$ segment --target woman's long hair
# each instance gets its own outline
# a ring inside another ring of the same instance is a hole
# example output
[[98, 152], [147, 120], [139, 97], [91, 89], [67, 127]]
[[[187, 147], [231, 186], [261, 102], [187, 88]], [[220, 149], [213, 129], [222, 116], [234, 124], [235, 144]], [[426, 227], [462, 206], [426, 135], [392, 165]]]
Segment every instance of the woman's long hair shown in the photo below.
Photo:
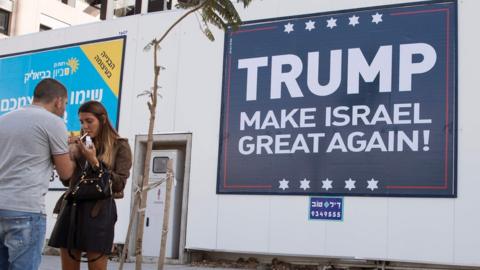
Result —
[[[98, 119], [99, 123], [99, 130], [97, 136], [93, 140], [97, 153], [97, 157], [105, 164], [110, 167], [113, 161], [113, 150], [116, 140], [120, 137], [116, 131], [112, 126], [109, 119], [107, 112], [105, 108], [100, 102], [94, 101], [88, 101], [81, 105], [79, 109], [78, 113], [91, 113]], [[81, 133], [83, 136], [83, 129]]]

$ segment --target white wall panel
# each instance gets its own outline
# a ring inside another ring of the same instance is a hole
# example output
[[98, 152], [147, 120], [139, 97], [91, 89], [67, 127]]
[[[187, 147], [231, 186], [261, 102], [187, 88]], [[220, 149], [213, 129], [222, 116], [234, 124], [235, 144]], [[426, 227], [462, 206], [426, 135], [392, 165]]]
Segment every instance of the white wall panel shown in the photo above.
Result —
[[220, 198], [216, 196], [216, 177], [219, 131], [219, 122], [221, 91], [223, 51], [223, 33], [219, 31], [214, 31], [216, 42], [211, 42], [201, 33], [196, 16], [190, 16], [181, 25], [181, 35], [180, 54], [178, 60], [179, 64], [176, 112], [175, 117], [175, 129], [192, 132], [192, 161], [190, 170], [190, 186], [187, 225], [187, 248], [195, 248], [216, 249], [217, 233], [218, 202]]
[[[161, 48], [158, 52], [158, 60], [157, 64], [165, 68], [160, 70], [158, 85], [162, 88], [158, 89], [160, 96], [158, 99], [155, 127], [154, 133], [171, 132], [173, 129], [176, 97], [178, 61], [179, 49], [179, 29], [174, 29], [161, 44]], [[147, 52], [144, 48], [155, 38], [159, 38], [178, 17], [178, 12], [167, 12], [159, 16], [141, 16], [138, 27], [141, 34], [138, 36], [136, 56], [135, 89], [136, 93], [140, 94], [144, 91], [151, 91], [154, 83], [153, 57], [154, 51], [152, 46]], [[136, 97], [135, 108], [139, 114], [144, 118], [135, 120], [135, 129], [137, 133], [148, 130], [149, 114], [147, 103], [149, 96]]]
[[387, 239], [387, 210], [387, 201], [383, 198], [346, 197], [344, 200], [344, 218], [343, 222], [327, 222], [326, 227], [326, 255], [335, 256], [342, 256], [366, 258], [373, 258], [386, 257]]
[[[270, 204], [269, 233], [269, 252], [276, 254], [288, 254], [292, 255], [313, 254], [325, 254], [326, 240], [326, 226], [328, 226], [328, 222], [316, 221], [309, 221], [309, 197], [297, 196], [271, 196]], [[296, 209], [296, 211], [291, 211], [291, 209]]]
[[280, 2], [278, 13], [279, 16], [289, 16], [333, 11], [360, 8], [383, 5], [388, 5], [401, 3], [414, 2], [421, 2], [422, 0], [417, 1], [385, 0], [354, 1], [350, 0], [323, 1], [313, 0], [303, 0], [301, 1], [296, 1], [292, 2], [288, 1], [277, 1]]
[[388, 258], [393, 260], [416, 261], [422, 261], [424, 262], [433, 261], [441, 263], [452, 263], [453, 261], [454, 203], [454, 199], [430, 199], [426, 198], [422, 199], [408, 198], [393, 198], [388, 200]]
[[237, 4], [235, 5], [241, 17], [245, 21], [258, 20], [267, 18], [278, 17], [278, 12], [282, 1], [274, 0], [263, 0], [259, 1], [252, 1], [250, 5], [245, 9], [244, 9], [242, 4]]
[[480, 63], [480, 54], [476, 51], [480, 43], [480, 36], [472, 33], [472, 25], [478, 25], [478, 11], [479, 5], [478, 1], [461, 1], [459, 7], [459, 15], [458, 23], [459, 29], [459, 46], [458, 50], [459, 60], [459, 69], [458, 120], [459, 125], [458, 136], [458, 197], [455, 201], [455, 217], [454, 248], [455, 263], [471, 265], [472, 264], [479, 264], [478, 255], [480, 248], [480, 233], [475, 232], [480, 229], [480, 219], [477, 214], [480, 202], [479, 189], [480, 191], [479, 170], [480, 140], [478, 140], [480, 132], [480, 121], [478, 121], [478, 102], [480, 98], [480, 92], [477, 88], [480, 84], [480, 76], [478, 76], [478, 63]]
[[223, 195], [219, 196], [218, 207], [218, 224], [217, 249], [222, 250], [227, 250], [246, 251], [264, 253], [268, 252], [268, 244], [270, 221], [269, 223], [270, 199], [264, 196], [248, 196], [246, 199], [245, 196], [234, 195], [228, 196]]

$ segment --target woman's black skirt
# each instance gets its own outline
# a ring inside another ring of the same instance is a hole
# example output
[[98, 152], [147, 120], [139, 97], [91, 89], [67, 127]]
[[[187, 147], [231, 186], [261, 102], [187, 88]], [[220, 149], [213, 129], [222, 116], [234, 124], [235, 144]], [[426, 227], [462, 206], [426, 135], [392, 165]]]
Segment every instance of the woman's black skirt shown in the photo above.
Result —
[[74, 205], [72, 202], [64, 201], [49, 241], [48, 245], [57, 248], [67, 248], [73, 250], [87, 251], [94, 252], [99, 252], [109, 254], [112, 250], [114, 235], [114, 226], [117, 220], [117, 212], [114, 198], [111, 198], [100, 201], [100, 210], [96, 216], [92, 216], [92, 210], [97, 201], [92, 201], [78, 202]]

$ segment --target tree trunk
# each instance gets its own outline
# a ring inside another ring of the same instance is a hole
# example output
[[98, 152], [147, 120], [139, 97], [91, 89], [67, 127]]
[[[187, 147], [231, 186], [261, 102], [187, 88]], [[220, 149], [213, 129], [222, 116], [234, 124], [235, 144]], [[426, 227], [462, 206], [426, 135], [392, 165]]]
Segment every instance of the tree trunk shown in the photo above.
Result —
[[173, 170], [173, 162], [170, 158], [167, 164], [166, 194], [164, 206], [163, 225], [161, 239], [160, 250], [158, 262], [158, 270], [163, 270], [165, 261], [166, 250], [166, 246], [168, 234], [169, 226], [170, 213], [171, 197], [173, 181], [174, 177]]
[[126, 238], [124, 244], [124, 248], [123, 246], [121, 257], [120, 259], [119, 270], [123, 270], [124, 263], [127, 255], [128, 253], [128, 244], [129, 246], [132, 230], [131, 228], [133, 223], [137, 216], [138, 211], [139, 193], [135, 191], [133, 206], [130, 214], [130, 218], [128, 226]]
[[143, 237], [145, 217], [145, 211], [148, 192], [145, 188], [148, 184], [149, 180], [150, 164], [153, 142], [153, 133], [156, 115], [156, 110], [158, 95], [158, 79], [160, 71], [160, 68], [157, 63], [157, 54], [159, 45], [156, 40], [153, 41], [154, 59], [154, 81], [153, 90], [150, 96], [150, 100], [148, 104], [150, 115], [149, 127], [148, 131], [146, 152], [144, 161], [143, 180], [140, 186], [141, 194], [140, 199], [136, 237], [135, 253], [136, 257], [136, 263], [135, 270], [142, 270], [143, 255], [142, 257]]

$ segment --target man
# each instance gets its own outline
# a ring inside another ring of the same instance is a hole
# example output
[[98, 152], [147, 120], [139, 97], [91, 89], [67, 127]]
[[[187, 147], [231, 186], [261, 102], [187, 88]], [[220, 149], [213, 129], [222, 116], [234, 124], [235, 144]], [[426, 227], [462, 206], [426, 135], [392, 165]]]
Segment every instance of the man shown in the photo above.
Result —
[[74, 165], [69, 156], [69, 148], [67, 142], [68, 136], [65, 124], [62, 118], [64, 114], [67, 101], [67, 90], [61, 83], [53, 79], [44, 79], [35, 87], [32, 105], [11, 112], [0, 116], [0, 269], [17, 270], [37, 270], [41, 260], [41, 252], [44, 242], [46, 226], [45, 203], [45, 197], [54, 165], [61, 179], [68, 179], [73, 173]]

